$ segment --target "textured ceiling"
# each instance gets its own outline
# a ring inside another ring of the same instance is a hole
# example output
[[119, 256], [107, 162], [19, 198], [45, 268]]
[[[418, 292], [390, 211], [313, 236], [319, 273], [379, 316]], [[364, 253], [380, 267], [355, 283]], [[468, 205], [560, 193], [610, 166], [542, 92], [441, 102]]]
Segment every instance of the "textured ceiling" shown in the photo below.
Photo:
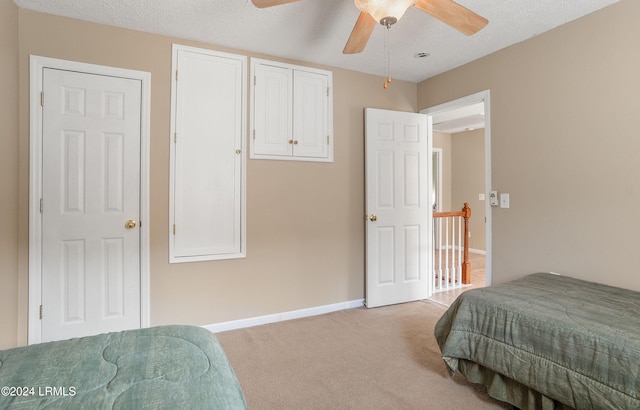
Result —
[[[386, 77], [384, 44], [385, 28], [377, 25], [364, 52], [356, 55], [343, 55], [342, 51], [359, 13], [352, 0], [306, 0], [266, 9], [256, 9], [249, 0], [14, 0], [19, 7], [72, 18], [198, 41], [281, 57], [345, 68]], [[393, 78], [418, 82], [519, 42], [614, 3], [620, 0], [457, 0], [462, 5], [489, 19], [489, 24], [477, 34], [468, 37], [414, 8], [409, 9], [405, 15], [387, 34], [391, 59], [390, 70]], [[416, 53], [429, 53], [429, 58], [415, 58]]]

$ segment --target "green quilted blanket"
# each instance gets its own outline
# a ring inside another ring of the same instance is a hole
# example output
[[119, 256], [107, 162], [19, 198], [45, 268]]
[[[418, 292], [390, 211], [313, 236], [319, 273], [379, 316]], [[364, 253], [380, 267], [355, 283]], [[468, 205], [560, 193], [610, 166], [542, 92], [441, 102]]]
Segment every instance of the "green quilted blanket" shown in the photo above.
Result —
[[435, 335], [445, 361], [451, 373], [459, 370], [466, 376], [473, 374], [472, 381], [488, 384], [493, 381], [496, 385], [488, 387], [489, 393], [521, 408], [538, 407], [526, 404], [529, 393], [507, 391], [514, 386], [529, 388], [555, 403], [554, 407], [568, 406], [579, 409], [640, 409], [640, 292], [617, 288], [552, 274], [537, 273], [518, 280], [485, 288], [466, 291], [454, 302], [436, 325]]
[[0, 351], [0, 408], [23, 409], [246, 409], [245, 399], [235, 374], [215, 336], [203, 328], [187, 326], [163, 326], [40, 344]]

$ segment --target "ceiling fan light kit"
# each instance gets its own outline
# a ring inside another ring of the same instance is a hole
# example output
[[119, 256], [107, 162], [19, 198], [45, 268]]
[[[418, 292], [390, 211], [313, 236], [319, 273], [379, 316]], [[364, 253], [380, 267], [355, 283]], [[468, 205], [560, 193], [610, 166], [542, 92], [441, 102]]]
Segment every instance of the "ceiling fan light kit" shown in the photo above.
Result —
[[407, 9], [415, 4], [417, 0], [354, 0], [356, 7], [362, 12], [370, 14], [377, 22], [387, 27], [396, 23], [403, 16]]

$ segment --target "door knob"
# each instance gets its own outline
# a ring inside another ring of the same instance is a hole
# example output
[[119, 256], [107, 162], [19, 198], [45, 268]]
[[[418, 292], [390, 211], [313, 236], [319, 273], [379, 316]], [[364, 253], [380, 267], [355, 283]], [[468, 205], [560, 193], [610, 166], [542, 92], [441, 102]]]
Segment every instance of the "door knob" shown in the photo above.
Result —
[[132, 229], [136, 227], [136, 221], [134, 220], [127, 220], [125, 224], [125, 227], [128, 229]]
[[374, 222], [377, 221], [377, 216], [374, 214], [373, 214], [369, 217], [370, 221]]

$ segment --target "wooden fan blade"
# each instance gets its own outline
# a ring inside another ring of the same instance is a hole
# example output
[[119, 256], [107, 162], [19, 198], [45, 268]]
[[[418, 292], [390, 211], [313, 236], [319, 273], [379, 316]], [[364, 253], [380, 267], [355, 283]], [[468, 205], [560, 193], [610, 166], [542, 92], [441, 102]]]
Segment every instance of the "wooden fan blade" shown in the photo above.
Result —
[[252, 2], [256, 7], [261, 8], [266, 8], [281, 5], [298, 1], [300, 0], [252, 0]]
[[373, 30], [377, 23], [372, 16], [367, 13], [361, 12], [359, 17], [345, 46], [343, 52], [345, 54], [355, 54], [363, 51], [371, 35]]
[[415, 5], [416, 8], [438, 19], [448, 25], [467, 35], [471, 35], [476, 33], [488, 24], [488, 20], [481, 16], [451, 0], [418, 0]]

